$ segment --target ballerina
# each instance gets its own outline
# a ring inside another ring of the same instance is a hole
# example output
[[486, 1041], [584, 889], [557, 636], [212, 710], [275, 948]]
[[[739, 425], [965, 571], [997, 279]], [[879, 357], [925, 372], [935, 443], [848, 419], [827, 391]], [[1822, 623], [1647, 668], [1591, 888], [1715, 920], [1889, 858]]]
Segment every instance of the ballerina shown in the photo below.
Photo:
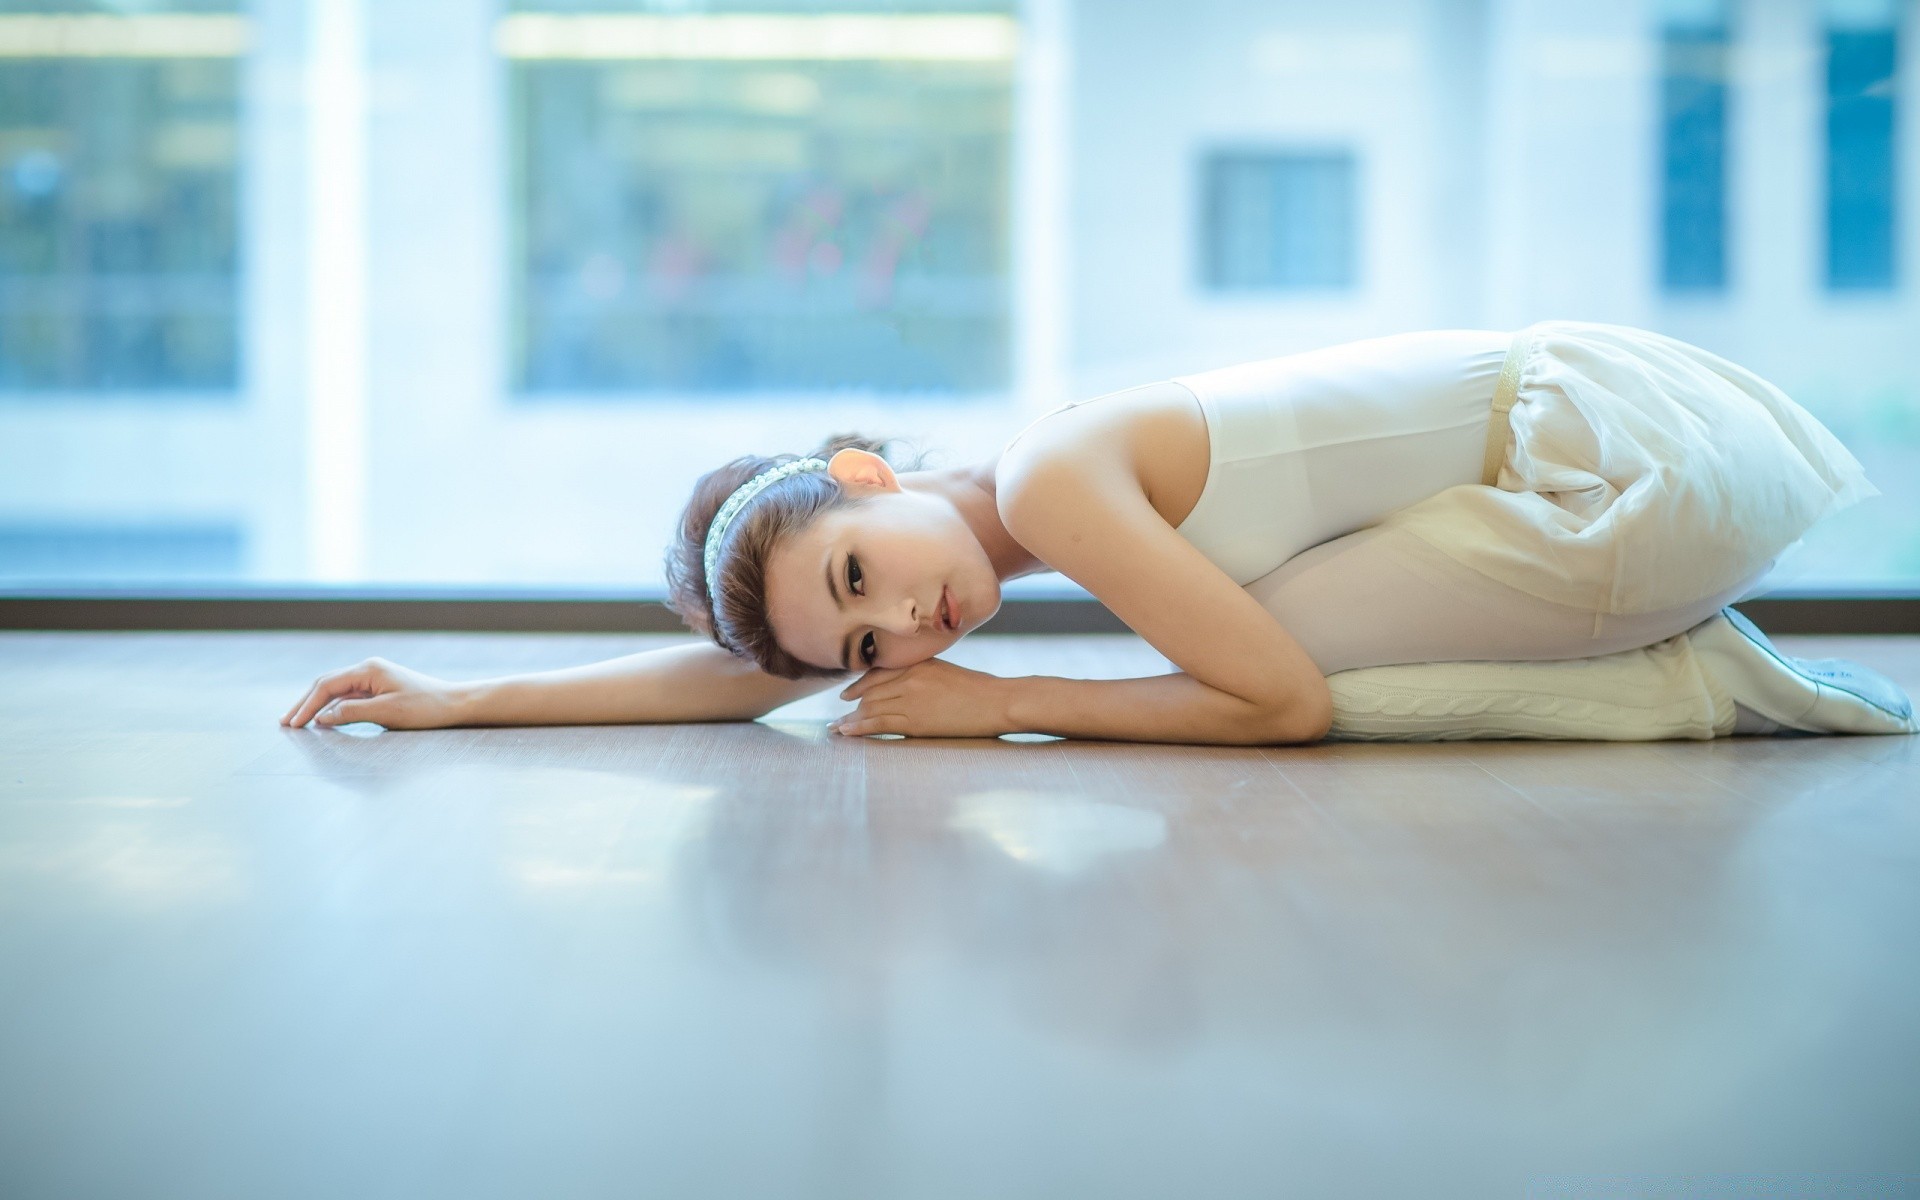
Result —
[[[281, 720], [292, 725], [370, 720], [396, 729], [445, 725], [745, 720], [837, 684], [858, 707], [832, 725], [840, 734], [972, 737], [1017, 732], [1155, 742], [1282, 744], [1339, 738], [1547, 737], [1628, 740], [1744, 734], [1914, 732], [1912, 705], [1893, 681], [1852, 663], [1790, 660], [1732, 608], [1817, 521], [1877, 493], [1852, 455], [1805, 410], [1762, 378], [1703, 350], [1646, 330], [1548, 321], [1516, 332], [1444, 331], [1396, 335], [1232, 366], [1066, 403], [1030, 423], [990, 461], [931, 471], [893, 465], [883, 443], [843, 434], [806, 456], [742, 457], [701, 477], [667, 556], [668, 605], [707, 640], [560, 671], [452, 684], [376, 659], [321, 677]], [[999, 609], [1002, 582], [1049, 569], [1077, 581], [1180, 669], [1124, 681], [990, 676], [936, 657]]]

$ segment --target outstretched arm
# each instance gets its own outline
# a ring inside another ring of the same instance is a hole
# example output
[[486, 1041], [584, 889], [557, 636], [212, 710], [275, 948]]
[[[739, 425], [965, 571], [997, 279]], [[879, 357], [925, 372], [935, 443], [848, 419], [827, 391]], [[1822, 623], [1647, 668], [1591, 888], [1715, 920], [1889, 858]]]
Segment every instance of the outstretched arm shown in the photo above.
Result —
[[657, 649], [577, 667], [466, 682], [449, 682], [376, 658], [320, 677], [280, 720], [296, 728], [313, 719], [322, 726], [369, 720], [395, 730], [470, 725], [531, 725], [690, 722], [755, 719], [787, 703], [844, 683], [842, 678], [786, 680], [768, 674], [711, 643], [701, 642]]

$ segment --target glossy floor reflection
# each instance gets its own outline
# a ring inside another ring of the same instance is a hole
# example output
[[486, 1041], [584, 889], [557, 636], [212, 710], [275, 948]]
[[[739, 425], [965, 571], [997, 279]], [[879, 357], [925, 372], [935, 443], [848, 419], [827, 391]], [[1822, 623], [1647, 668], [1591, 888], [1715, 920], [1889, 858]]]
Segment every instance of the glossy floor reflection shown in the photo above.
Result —
[[[1220, 749], [1055, 741], [851, 741], [824, 733], [837, 701], [806, 702], [753, 725], [388, 732], [281, 730], [275, 720], [312, 675], [372, 652], [455, 677], [554, 665], [628, 651], [647, 639], [368, 635], [0, 635], [0, 1196], [1106, 1197], [1639, 1195], [1592, 1181], [1807, 1180], [1833, 1194], [1920, 1194], [1920, 739]], [[1133, 638], [974, 639], [955, 659], [1008, 673], [1122, 675], [1167, 669]], [[1793, 652], [1858, 656], [1920, 688], [1920, 639], [1781, 639]]]

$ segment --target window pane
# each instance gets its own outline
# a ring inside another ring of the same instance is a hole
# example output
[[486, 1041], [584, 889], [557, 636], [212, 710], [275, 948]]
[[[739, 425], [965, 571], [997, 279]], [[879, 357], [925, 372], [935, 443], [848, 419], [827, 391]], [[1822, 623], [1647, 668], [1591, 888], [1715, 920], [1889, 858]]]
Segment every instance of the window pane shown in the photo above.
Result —
[[1727, 30], [1721, 25], [1668, 25], [1662, 33], [1662, 144], [1661, 281], [1668, 290], [1720, 290], [1726, 285]]
[[516, 251], [515, 384], [524, 391], [738, 392], [842, 387], [963, 393], [1008, 385], [1011, 68], [1007, 63], [643, 59], [599, 62], [516, 61], [512, 67]]
[[238, 166], [236, 63], [233, 58], [76, 56], [56, 58], [0, 58], [0, 389], [232, 389], [237, 369], [236, 205]]
[[41, 524], [0, 524], [0, 561], [14, 578], [111, 582], [131, 575], [151, 579], [188, 579], [227, 578], [238, 574], [244, 562], [241, 530], [231, 525], [56, 522]]
[[1894, 283], [1896, 231], [1894, 131], [1896, 104], [1897, 32], [1891, 28], [1841, 28], [1827, 32], [1827, 201], [1827, 281], [1833, 288], [1887, 288]]
[[1203, 185], [1205, 192], [1203, 237], [1207, 286], [1218, 289], [1348, 287], [1354, 282], [1354, 162], [1349, 154], [1316, 154], [1215, 153], [1205, 160]]

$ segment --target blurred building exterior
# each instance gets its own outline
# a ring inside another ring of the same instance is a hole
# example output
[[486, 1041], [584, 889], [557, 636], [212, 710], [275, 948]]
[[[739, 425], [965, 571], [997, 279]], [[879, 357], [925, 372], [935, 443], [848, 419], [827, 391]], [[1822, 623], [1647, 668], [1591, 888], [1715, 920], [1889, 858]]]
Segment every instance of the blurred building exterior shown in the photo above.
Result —
[[1707, 347], [1772, 378], [1834, 427], [1887, 494], [1821, 530], [1782, 578], [1799, 586], [1920, 586], [1920, 254], [1913, 0], [1676, 0], [1595, 5], [1549, 0], [1370, 0], [1332, 7], [1231, 0], [907, 4], [691, 3], [655, 7], [348, 0], [114, 6], [0, 1], [0, 581], [174, 579], [657, 587], [661, 551], [696, 475], [743, 452], [803, 451], [838, 429], [902, 435], [946, 464], [986, 456], [1051, 404], [1189, 371], [1413, 328], [1517, 326], [1555, 316], [1643, 325]]

